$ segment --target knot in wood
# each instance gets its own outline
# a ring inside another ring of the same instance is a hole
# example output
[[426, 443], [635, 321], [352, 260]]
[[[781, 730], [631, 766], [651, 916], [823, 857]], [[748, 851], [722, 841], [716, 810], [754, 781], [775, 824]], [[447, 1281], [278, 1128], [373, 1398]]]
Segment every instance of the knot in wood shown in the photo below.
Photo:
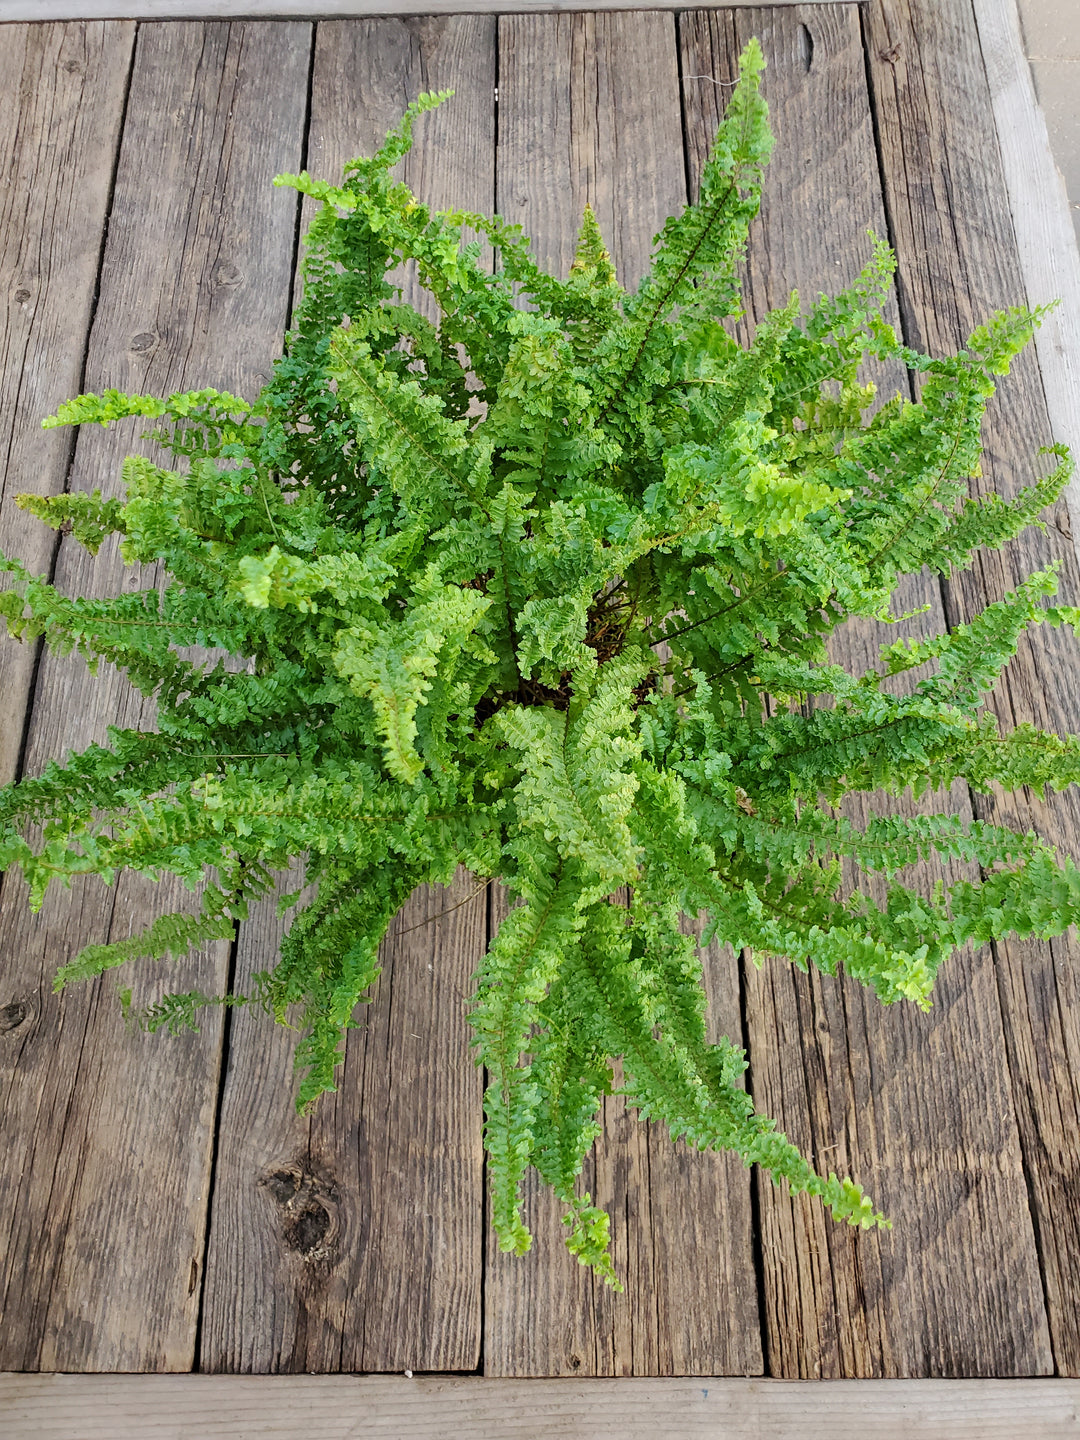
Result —
[[216, 267], [214, 273], [214, 280], [217, 285], [229, 288], [239, 285], [243, 279], [243, 273], [235, 264], [228, 262], [221, 262]]
[[23, 1001], [17, 1000], [0, 1007], [0, 1034], [8, 1033], [18, 1028], [26, 1021], [30, 1014], [30, 1007]]
[[281, 1209], [281, 1236], [286, 1247], [309, 1261], [324, 1259], [329, 1255], [336, 1237], [336, 1211], [337, 1189], [332, 1178], [315, 1173], [307, 1159], [273, 1167], [262, 1176], [259, 1183]]

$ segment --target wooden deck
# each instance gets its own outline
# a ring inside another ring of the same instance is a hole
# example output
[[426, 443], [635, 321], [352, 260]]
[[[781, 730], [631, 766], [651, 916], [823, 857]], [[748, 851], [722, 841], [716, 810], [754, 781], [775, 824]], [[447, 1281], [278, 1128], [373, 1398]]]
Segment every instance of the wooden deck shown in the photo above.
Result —
[[204, 1440], [292, 1440], [304, 1433], [326, 1440], [532, 1440], [830, 1440], [849, 1433], [885, 1440], [1077, 1440], [1080, 1380], [834, 1381], [830, 1382], [700, 1378], [664, 1379], [516, 1380], [472, 1377], [330, 1376], [0, 1375], [0, 1409], [6, 1440]]
[[[21, 883], [7, 876], [0, 899], [0, 1371], [470, 1372], [486, 1376], [1030, 1377], [1080, 1375], [1080, 956], [1076, 942], [996, 945], [944, 971], [932, 1014], [884, 1008], [857, 986], [709, 954], [715, 1027], [748, 1046], [753, 1096], [822, 1167], [855, 1174], [896, 1222], [891, 1234], [852, 1234], [723, 1157], [691, 1155], [611, 1102], [586, 1185], [610, 1211], [624, 1297], [601, 1288], [564, 1253], [554, 1205], [531, 1198], [534, 1252], [521, 1261], [497, 1254], [485, 1216], [480, 1077], [471, 1062], [462, 1002], [501, 901], [463, 876], [450, 893], [419, 893], [397, 921], [367, 1025], [351, 1035], [342, 1085], [305, 1121], [292, 1110], [291, 1035], [243, 1012], [208, 1016], [199, 1035], [150, 1037], [124, 1031], [113, 978], [52, 996], [52, 973], [84, 943], [129, 934], [179, 898], [170, 885], [75, 886], [30, 918]], [[111, 486], [136, 434], [42, 432], [38, 421], [68, 395], [109, 386], [160, 393], [205, 384], [252, 396], [269, 373], [288, 314], [297, 258], [297, 197], [268, 183], [281, 170], [333, 175], [344, 159], [372, 148], [419, 90], [456, 87], [457, 98], [420, 123], [404, 175], [423, 197], [521, 221], [547, 264], [566, 268], [583, 203], [592, 202], [625, 284], [643, 273], [653, 234], [692, 191], [742, 44], [762, 38], [777, 146], [747, 268], [752, 311], [849, 283], [868, 256], [867, 227], [889, 237], [900, 257], [895, 313], [908, 342], [941, 354], [994, 308], [1027, 301], [971, 0], [875, 0], [752, 9], [249, 21], [85, 22], [0, 26], [0, 130], [7, 173], [0, 195], [0, 457], [6, 456], [0, 544], [74, 591], [105, 592], [125, 582], [113, 551], [94, 560], [13, 508], [14, 493]], [[0, 779], [38, 772], [47, 760], [153, 714], [120, 679], [4, 642], [0, 652]], [[1080, 595], [1066, 506], [1052, 523], [948, 583], [912, 586], [904, 602], [927, 628], [961, 621], [1054, 557], [1070, 604]], [[1080, 732], [1080, 655], [1057, 631], [1026, 640], [995, 703], [1004, 720]], [[1037, 357], [1029, 351], [1004, 385], [989, 426], [985, 484], [1007, 494], [1031, 477], [1051, 433]], [[271, 958], [280, 934], [270, 906], [241, 927], [237, 942], [184, 964], [134, 969], [136, 995], [239, 984]], [[1080, 796], [954, 796], [957, 810], [1035, 830], [1075, 855], [1080, 849]], [[845, 636], [836, 657], [865, 664], [873, 636]]]

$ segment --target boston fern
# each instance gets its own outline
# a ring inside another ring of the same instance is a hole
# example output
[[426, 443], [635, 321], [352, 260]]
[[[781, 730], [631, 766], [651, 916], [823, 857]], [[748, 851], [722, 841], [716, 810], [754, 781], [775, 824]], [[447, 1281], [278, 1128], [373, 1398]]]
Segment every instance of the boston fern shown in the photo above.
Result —
[[[800, 313], [795, 296], [741, 346], [721, 321], [740, 314], [737, 278], [770, 144], [757, 43], [749, 45], [695, 203], [667, 222], [636, 293], [620, 287], [589, 209], [567, 279], [539, 270], [518, 228], [468, 212], [433, 213], [390, 175], [409, 147], [413, 119], [447, 97], [422, 95], [376, 155], [347, 164], [340, 186], [299, 175], [277, 179], [322, 203], [307, 234], [303, 295], [271, 381], [254, 404], [210, 389], [158, 399], [109, 391], [65, 403], [47, 426], [151, 417], [179, 469], [131, 456], [123, 465], [124, 500], [82, 493], [19, 502], [93, 551], [115, 534], [128, 564], [164, 563], [169, 583], [106, 600], [68, 599], [9, 559], [1, 607], [12, 634], [114, 664], [157, 703], [157, 733], [127, 731], [1, 791], [0, 860], [23, 868], [36, 907], [54, 878], [173, 872], [202, 894], [197, 913], [160, 918], [140, 937], [84, 949], [55, 983], [226, 938], [299, 856], [308, 885], [274, 969], [258, 977], [255, 996], [281, 1021], [301, 1007], [301, 1107], [331, 1087], [357, 1003], [369, 998], [387, 925], [418, 884], [449, 881], [458, 865], [505, 882], [516, 899], [477, 974], [470, 1012], [485, 1098], [494, 1221], [503, 1250], [528, 1249], [518, 1191], [530, 1163], [566, 1205], [569, 1249], [613, 1283], [606, 1216], [575, 1186], [619, 1057], [627, 1103], [699, 1148], [728, 1148], [857, 1226], [888, 1224], [852, 1180], [819, 1176], [742, 1089], [745, 1054], [727, 1039], [708, 1043], [700, 955], [684, 919], [707, 915], [706, 939], [856, 977], [882, 999], [927, 1006], [937, 967], [955, 947], [1007, 934], [1054, 937], [1080, 918], [1080, 871], [1034, 836], [945, 814], [851, 820], [840, 804], [849, 793], [1055, 786], [1080, 780], [1080, 742], [1023, 726], [1004, 736], [983, 703], [1029, 623], [1078, 624], [1080, 610], [1046, 607], [1056, 577], [1043, 571], [951, 633], [885, 646], [879, 669], [857, 676], [827, 661], [825, 639], [848, 615], [886, 619], [899, 578], [926, 567], [945, 575], [1030, 525], [1066, 484], [1069, 457], [1012, 501], [969, 498], [986, 401], [1040, 317], [1023, 309], [995, 315], [957, 356], [933, 361], [902, 346], [882, 317], [895, 262], [883, 243], [849, 291]], [[983, 877], [921, 894], [896, 884], [895, 874], [931, 855], [971, 862]], [[917, 375], [919, 399], [875, 403], [856, 373], [866, 357], [900, 362]], [[437, 326], [402, 301], [385, 274], [410, 260], [440, 312]], [[160, 1001], [142, 1020], [176, 1029], [213, 998], [197, 992]], [[489, 240], [501, 266], [491, 274], [463, 226]], [[841, 881], [880, 871], [883, 901]], [[190, 659], [190, 646], [228, 651], [232, 662]]]

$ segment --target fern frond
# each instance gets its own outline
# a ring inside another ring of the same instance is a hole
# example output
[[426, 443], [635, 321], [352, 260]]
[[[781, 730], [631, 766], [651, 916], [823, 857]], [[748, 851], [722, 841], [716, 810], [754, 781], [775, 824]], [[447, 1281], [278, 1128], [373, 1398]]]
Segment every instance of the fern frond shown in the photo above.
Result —
[[[1034, 835], [943, 814], [848, 819], [847, 796], [1080, 784], [1080, 739], [1022, 726], [1003, 734], [989, 699], [1029, 625], [1080, 627], [1080, 609], [1048, 568], [946, 632], [891, 644], [864, 674], [830, 662], [826, 640], [849, 616], [896, 624], [894, 593], [904, 575], [966, 567], [978, 550], [1007, 543], [1062, 493], [1072, 462], [1058, 445], [1053, 472], [1006, 498], [976, 493], [986, 403], [1045, 311], [1014, 308], [990, 317], [958, 355], [926, 357], [904, 345], [886, 321], [896, 260], [873, 235], [867, 266], [839, 295], [786, 305], [761, 320], [749, 345], [734, 337], [742, 257], [770, 145], [759, 44], [751, 42], [694, 202], [665, 224], [637, 292], [622, 290], [593, 212], [587, 206], [568, 276], [546, 274], [518, 226], [463, 210], [435, 211], [395, 176], [418, 118], [450, 93], [420, 95], [374, 155], [349, 162], [339, 180], [278, 176], [314, 202], [293, 322], [269, 382], [252, 401], [209, 388], [158, 398], [109, 390], [66, 402], [46, 426], [147, 419], [174, 461], [125, 460], [122, 493], [22, 497], [23, 508], [93, 550], [115, 534], [125, 564], [161, 566], [164, 586], [91, 599], [63, 595], [13, 557], [0, 556], [0, 615], [11, 635], [114, 665], [155, 704], [155, 732], [126, 731], [0, 791], [0, 863], [21, 867], [36, 909], [52, 883], [84, 874], [176, 876], [202, 896], [197, 913], [160, 917], [143, 934], [90, 946], [59, 972], [57, 984], [230, 937], [279, 872], [302, 869], [305, 885], [279, 902], [294, 915], [276, 966], [257, 975], [251, 997], [187, 991], [128, 1014], [148, 1029], [194, 1027], [204, 1006], [256, 1002], [299, 1031], [300, 1107], [334, 1086], [345, 1034], [379, 978], [379, 945], [416, 884], [448, 882], [460, 864], [505, 881], [516, 899], [476, 976], [470, 1019], [487, 1080], [484, 1107], [495, 1229], [504, 1250], [527, 1250], [520, 1184], [530, 1164], [562, 1203], [570, 1252], [617, 1289], [608, 1219], [580, 1182], [619, 1059], [630, 1105], [696, 1146], [729, 1149], [859, 1226], [888, 1224], [852, 1180], [819, 1175], [745, 1093], [743, 1051], [726, 1039], [710, 1044], [700, 954], [686, 921], [705, 917], [705, 938], [833, 976], [842, 970], [888, 1002], [929, 1006], [937, 970], [959, 944], [1058, 936], [1080, 921], [1080, 870]], [[918, 399], [878, 396], [862, 377], [867, 360], [910, 370]], [[921, 894], [909, 866], [958, 860], [981, 873]], [[390, 276], [411, 265], [436, 319], [405, 303]]]

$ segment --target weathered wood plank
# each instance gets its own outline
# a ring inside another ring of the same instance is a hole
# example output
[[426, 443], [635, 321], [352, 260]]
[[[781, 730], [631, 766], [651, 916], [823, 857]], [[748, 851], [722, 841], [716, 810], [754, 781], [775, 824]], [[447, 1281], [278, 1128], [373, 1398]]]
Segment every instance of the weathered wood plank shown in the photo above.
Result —
[[[211, 1230], [201, 1368], [244, 1371], [473, 1370], [479, 1360], [482, 1245], [481, 1077], [472, 1062], [464, 1003], [486, 942], [486, 897], [464, 872], [448, 890], [419, 890], [395, 922], [383, 951], [383, 972], [359, 1030], [350, 1035], [337, 1093], [323, 1098], [308, 1119], [294, 1114], [290, 1045], [260, 1017], [237, 1014], [231, 1037]], [[374, 151], [407, 102], [423, 91], [456, 87], [455, 98], [418, 123], [402, 175], [425, 202], [491, 212], [493, 208], [495, 21], [464, 18], [321, 24], [317, 34], [307, 164], [312, 174], [333, 178], [347, 159]], [[282, 925], [268, 904], [241, 927], [237, 985], [275, 961]]]
[[[173, 1041], [124, 1032], [113, 982], [76, 987], [58, 999], [50, 994], [53, 971], [85, 943], [142, 930], [152, 913], [192, 904], [180, 885], [119, 883], [113, 892], [93, 882], [48, 899], [39, 918], [27, 916], [24, 887], [10, 875], [4, 880], [1, 949], [9, 984], [28, 1005], [28, 1019], [5, 1039], [5, 1133], [18, 1138], [0, 1149], [5, 1290], [0, 1363], [26, 1369], [188, 1369], [192, 1365], [209, 1182], [211, 1133], [221, 1044], [220, 1020], [211, 1019], [200, 1034]], [[299, 164], [309, 51], [309, 25], [193, 24], [143, 28], [139, 34], [85, 384], [161, 393], [210, 382], [236, 393], [254, 395], [268, 372], [285, 318], [294, 248], [295, 200], [269, 185], [273, 173]], [[27, 771], [35, 774], [49, 757], [103, 737], [106, 724], [147, 725], [153, 713], [115, 673], [91, 680], [82, 664], [46, 657], [41, 665], [29, 738]], [[123, 573], [114, 545], [93, 560], [67, 540], [60, 547], [56, 581], [67, 593], [102, 594], [146, 579]], [[118, 457], [134, 446], [131, 425], [121, 434], [79, 435], [74, 464], [74, 487], [115, 490]], [[220, 946], [202, 959], [172, 966], [149, 983], [166, 989], [223, 986], [228, 954]]]
[[[877, 114], [887, 207], [900, 260], [901, 304], [907, 339], [934, 354], [957, 348], [994, 308], [1026, 300], [971, 0], [877, 0], [868, 8], [868, 54]], [[994, 947], [1008, 1046], [997, 1065], [1011, 1077], [1041, 1258], [1057, 1372], [1080, 1374], [1080, 958], [1080, 947], [1072, 937], [1049, 943], [1003, 943]], [[992, 704], [1006, 729], [1025, 720], [1062, 733], [1080, 731], [1076, 645], [1059, 632], [1043, 626], [1025, 637]], [[1030, 348], [1015, 364], [988, 417], [985, 474], [973, 487], [1009, 495], [1045, 465], [1034, 453], [1051, 435], [1035, 353]], [[1029, 531], [1005, 551], [986, 555], [943, 588], [949, 623], [961, 622], [1011, 589], [1032, 571], [1057, 560], [1063, 599], [1076, 604], [1080, 586], [1066, 507], [1061, 502], [1045, 532]], [[974, 797], [979, 817], [1030, 829], [1075, 855], [1080, 827], [1080, 801], [1075, 788], [1042, 801], [1026, 792], [1007, 797]]]
[[[1003, 1047], [1001, 1019], [989, 955], [979, 964], [956, 964], [944, 975], [931, 1017], [898, 1006], [886, 1012], [861, 986], [772, 965], [746, 973], [747, 1025], [751, 1040], [751, 1087], [756, 1100], [823, 1169], [855, 1173], [897, 1222], [890, 1235], [857, 1236], [802, 1198], [794, 1202], [762, 1179], [759, 1185], [770, 1374], [788, 1376], [1009, 1373], [1050, 1368], [1039, 1278], [1008, 1087], [993, 1060]], [[731, 77], [730, 26], [740, 49], [752, 33], [761, 37], [769, 64], [765, 84], [777, 140], [748, 266], [752, 314], [783, 304], [796, 286], [805, 299], [848, 284], [868, 258], [867, 227], [885, 232], [857, 12], [841, 5], [830, 9], [738, 12], [721, 30], [718, 16], [684, 16], [683, 73]], [[877, 663], [877, 646], [897, 637], [878, 625], [846, 625], [830, 645], [833, 659], [859, 673]], [[896, 598], [900, 613], [931, 603], [917, 628], [938, 632], [945, 623], [938, 588], [915, 579]], [[716, 86], [687, 86], [689, 140], [715, 128]], [[891, 394], [905, 377], [895, 371], [883, 378]], [[927, 884], [932, 876], [912, 874], [908, 883]]]
[[[337, 1093], [323, 1097], [310, 1117], [297, 1117], [294, 1108], [293, 1039], [262, 1016], [238, 1012], [233, 1022], [215, 1176], [200, 1369], [251, 1372], [475, 1368], [478, 1359], [482, 1202], [479, 1077], [468, 1056], [463, 1003], [486, 940], [486, 895], [465, 872], [449, 889], [422, 889], [405, 907], [384, 947], [382, 976], [349, 1041]], [[253, 972], [273, 965], [285, 925], [267, 905], [241, 928], [236, 984], [243, 989]]]
[[291, 1440], [298, 1434], [317, 1433], [324, 1440], [441, 1440], [448, 1435], [457, 1440], [701, 1440], [826, 1440], [849, 1432], [880, 1440], [1076, 1440], [1080, 1383], [1069, 1380], [1011, 1380], [794, 1382], [706, 1377], [687, 1379], [498, 1380], [482, 1378], [360, 1376], [281, 1377], [0, 1375], [0, 1414], [9, 1440], [160, 1440], [190, 1440], [191, 1435]]
[[[551, 0], [260, 0], [258, 11], [260, 17], [360, 18], [391, 15], [480, 14], [563, 11], [672, 10], [679, 8], [678, 0], [574, 0], [554, 6]], [[156, 20], [192, 18], [192, 11], [205, 18], [246, 17], [252, 13], [252, 0], [0, 0], [0, 22], [24, 20], [57, 20], [73, 18], [128, 17]], [[778, 5], [797, 4], [800, 0], [773, 0]], [[809, 0], [809, 3], [828, 3], [828, 0]], [[735, 5], [745, 4], [747, 0], [732, 0]]]
[[[1046, 121], [1036, 99], [1031, 68], [1024, 51], [1016, 0], [974, 0], [980, 47], [986, 71], [1019, 258], [1030, 304], [1060, 298], [1063, 303], [1045, 321], [1034, 339], [1053, 436], [1080, 455], [1080, 256], [1065, 184], [1051, 150]], [[1066, 496], [1074, 542], [1080, 533], [1080, 476], [1074, 475]]]
[[[673, 1146], [664, 1126], [640, 1122], [616, 1095], [604, 1100], [600, 1116], [604, 1129], [585, 1162], [580, 1184], [612, 1218], [612, 1255], [626, 1293], [616, 1294], [592, 1277], [565, 1249], [560, 1205], [531, 1168], [524, 1183], [525, 1218], [535, 1240], [531, 1251], [522, 1258], [500, 1254], [491, 1231], [487, 1238], [484, 1367], [485, 1376], [626, 1375], [703, 1373], [760, 1374], [762, 1361], [748, 1174], [732, 1156], [691, 1151], [682, 1141]], [[710, 1010], [709, 1038], [740, 1036], [738, 967], [729, 950], [710, 944], [703, 956]], [[492, 889], [493, 922], [496, 927], [506, 912], [505, 891]]]
[[[72, 448], [70, 433], [41, 430], [40, 421], [79, 388], [135, 34], [133, 23], [77, 23], [11, 26], [0, 39], [0, 133], [4, 138], [4, 172], [0, 187], [0, 270], [8, 291], [0, 326], [0, 549], [40, 573], [49, 570], [55, 549], [55, 535], [13, 504], [23, 490], [45, 495], [62, 491]], [[34, 667], [35, 647], [10, 642], [5, 633], [0, 645], [0, 784], [15, 778]]]
[[[604, 1134], [587, 1162], [582, 1184], [612, 1216], [613, 1255], [627, 1294], [616, 1296], [565, 1252], [559, 1205], [530, 1171], [526, 1214], [535, 1237], [534, 1251], [522, 1259], [501, 1255], [489, 1234], [485, 1311], [484, 1369], [487, 1375], [757, 1373], [761, 1358], [747, 1175], [730, 1156], [700, 1155], [672, 1145], [664, 1129], [640, 1124], [616, 1096], [603, 1105]], [[508, 17], [500, 21], [499, 211], [526, 229], [541, 263], [557, 273], [567, 273], [584, 204], [592, 204], [623, 284], [633, 286], [647, 268], [652, 238], [686, 199], [679, 106], [675, 27], [667, 15]], [[715, 1029], [739, 1039], [738, 973], [732, 958], [712, 946], [706, 957]], [[499, 921], [505, 901], [493, 896]]]

